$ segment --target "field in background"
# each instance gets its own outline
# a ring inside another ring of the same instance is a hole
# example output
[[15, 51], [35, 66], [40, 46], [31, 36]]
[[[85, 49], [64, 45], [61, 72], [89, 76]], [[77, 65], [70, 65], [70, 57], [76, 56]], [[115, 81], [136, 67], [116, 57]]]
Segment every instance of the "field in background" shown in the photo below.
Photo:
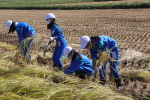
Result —
[[33, 1], [25, 0], [12, 0], [14, 1], [5, 0], [5, 2], [2, 0], [0, 0], [0, 9], [11, 9], [28, 10], [35, 10], [33, 9], [40, 10], [54, 10], [58, 9], [68, 10], [72, 10], [89, 9], [125, 9], [142, 8], [150, 8], [150, 4], [149, 0], [31, 0]]
[[[120, 52], [122, 57], [121, 57], [119, 69], [122, 74], [123, 80], [123, 93], [129, 96], [133, 96], [139, 100], [148, 100], [150, 97], [150, 81], [149, 77], [150, 65], [149, 55], [150, 51], [150, 16], [149, 9], [112, 9], [108, 10], [0, 10], [0, 23], [0, 42], [5, 42], [12, 45], [17, 46], [17, 38], [16, 34], [7, 34], [7, 30], [5, 26], [5, 21], [9, 20], [27, 22], [36, 29], [37, 35], [37, 41], [35, 47], [36, 49], [32, 51], [32, 55], [37, 54], [41, 51], [41, 52], [46, 48], [44, 48], [48, 41], [49, 34], [49, 30], [47, 30], [44, 18], [47, 13], [54, 13], [56, 16], [56, 23], [61, 27], [69, 45], [76, 49], [80, 52], [84, 54], [89, 57], [89, 52], [85, 50], [79, 50], [79, 38], [83, 35], [95, 36], [96, 35], [104, 35], [109, 36], [115, 39], [119, 46]], [[125, 58], [127, 54], [131, 58]], [[148, 75], [144, 77], [139, 75]], [[7, 51], [2, 51], [4, 52], [0, 52], [2, 54]], [[53, 47], [51, 51], [53, 53]], [[132, 75], [134, 76], [129, 76]]]
[[[150, 27], [150, 23], [149, 25], [150, 20], [150, 16], [149, 9], [131, 9], [129, 10], [125, 9], [123, 10], [116, 9], [112, 10], [68, 10], [70, 11], [64, 10], [22, 10], [1, 10], [0, 14], [4, 16], [0, 16], [1, 21], [0, 24], [1, 29], [0, 30], [1, 37], [1, 41], [12, 42], [12, 44], [17, 43], [15, 42], [17, 38], [14, 34], [7, 34], [6, 35], [7, 31], [5, 25], [5, 21], [9, 20], [20, 21], [26, 22], [33, 26], [36, 30], [37, 34], [45, 35], [49, 36], [49, 30], [46, 29], [46, 26], [44, 18], [47, 13], [54, 13], [56, 16], [56, 23], [61, 26], [68, 42], [74, 44], [79, 44], [79, 37], [83, 35], [87, 35], [91, 36], [96, 35], [106, 35], [111, 37], [115, 39], [118, 43], [120, 50], [124, 50], [131, 49], [139, 51], [145, 53], [149, 53], [150, 48], [149, 43], [150, 45], [150, 31], [149, 33]], [[11, 35], [14, 37], [12, 39]], [[5, 39], [8, 38], [12, 40]]]
[[33, 1], [29, 0], [15, 0], [11, 1], [9, 0], [5, 0], [5, 3], [4, 0], [0, 0], [1, 4], [0, 2], [0, 7], [1, 5], [5, 6], [10, 5], [14, 6], [17, 5], [21, 6], [22, 4], [22, 6], [27, 5], [31, 5], [33, 6], [37, 5], [35, 6], [40, 5], [48, 5], [57, 4], [55, 5], [60, 4], [66, 4], [71, 3], [68, 5], [73, 4], [73, 5], [80, 4], [95, 4], [110, 3], [115, 3], [130, 2], [137, 2], [150, 1], [148, 0], [31, 0]]

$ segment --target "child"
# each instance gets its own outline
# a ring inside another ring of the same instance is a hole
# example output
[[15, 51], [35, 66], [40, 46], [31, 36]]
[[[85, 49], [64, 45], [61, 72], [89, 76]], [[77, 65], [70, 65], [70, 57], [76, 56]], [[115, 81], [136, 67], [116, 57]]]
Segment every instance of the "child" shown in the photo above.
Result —
[[69, 75], [73, 73], [74, 73], [78, 76], [80, 77], [78, 78], [85, 79], [85, 75], [91, 76], [92, 70], [92, 63], [86, 56], [82, 54], [77, 52], [78, 51], [73, 50], [72, 47], [69, 46], [65, 48], [64, 51], [64, 58], [69, 58], [71, 61], [70, 65], [64, 72], [64, 73]]
[[118, 48], [117, 44], [115, 40], [107, 36], [99, 36], [91, 37], [91, 38], [87, 36], [82, 36], [80, 39], [80, 45], [81, 43], [80, 49], [86, 49], [90, 50], [91, 57], [92, 59], [92, 63], [93, 69], [96, 69], [96, 60], [98, 60], [100, 55], [101, 55], [103, 51], [108, 50], [109, 50], [110, 54], [109, 55], [111, 59], [108, 59], [103, 65], [99, 71], [100, 75], [100, 82], [101, 84], [105, 84], [106, 78], [106, 65], [108, 61], [110, 64], [110, 70], [113, 75], [115, 79], [116, 85], [119, 91], [121, 88], [121, 78], [119, 74], [118, 67]]
[[55, 50], [52, 57], [53, 63], [53, 67], [57, 67], [62, 70], [62, 63], [61, 59], [63, 54], [64, 49], [67, 45], [67, 42], [62, 32], [62, 30], [55, 22], [55, 15], [52, 13], [48, 13], [44, 19], [46, 20], [47, 28], [48, 29], [50, 30], [51, 36], [49, 37], [50, 41], [56, 40], [56, 43]]

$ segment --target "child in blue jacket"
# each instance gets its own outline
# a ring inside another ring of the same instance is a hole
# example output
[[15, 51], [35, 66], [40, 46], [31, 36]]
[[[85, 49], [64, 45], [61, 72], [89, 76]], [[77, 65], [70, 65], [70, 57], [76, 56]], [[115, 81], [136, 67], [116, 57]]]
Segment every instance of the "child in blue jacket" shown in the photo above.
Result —
[[118, 48], [117, 44], [115, 40], [107, 36], [99, 36], [91, 37], [91, 38], [87, 36], [82, 36], [80, 39], [80, 45], [81, 43], [80, 49], [89, 49], [90, 51], [93, 67], [93, 69], [96, 69], [96, 60], [100, 59], [99, 58], [99, 57], [103, 51], [108, 50], [110, 54], [109, 53], [110, 58], [105, 62], [99, 71], [100, 75], [100, 82], [101, 84], [105, 84], [106, 78], [106, 65], [108, 61], [110, 64], [110, 70], [113, 75], [115, 79], [116, 85], [119, 90], [121, 89], [121, 76], [119, 75], [118, 66]]
[[72, 47], [69, 46], [65, 48], [64, 51], [64, 58], [69, 58], [71, 61], [70, 66], [63, 72], [66, 74], [70, 75], [74, 73], [80, 78], [83, 79], [85, 79], [85, 75], [91, 76], [92, 70], [93, 72], [92, 67], [92, 63], [86, 56], [82, 54], [77, 52], [78, 51], [73, 50]]
[[6, 26], [9, 31], [9, 33], [16, 31], [18, 36], [18, 42], [19, 46], [18, 44], [21, 54], [25, 55], [24, 56], [24, 59], [31, 59], [31, 57], [29, 53], [29, 50], [33, 44], [34, 40], [34, 39], [36, 35], [35, 29], [28, 24], [24, 22], [16, 22], [9, 20], [7, 21], [6, 22]]
[[56, 44], [54, 52], [52, 57], [53, 63], [53, 67], [59, 67], [57, 68], [62, 69], [62, 63], [61, 59], [63, 54], [64, 49], [67, 45], [67, 42], [62, 32], [62, 30], [55, 22], [55, 15], [52, 13], [48, 13], [44, 19], [46, 20], [47, 28], [50, 29], [51, 36], [49, 37], [50, 41], [56, 40]]

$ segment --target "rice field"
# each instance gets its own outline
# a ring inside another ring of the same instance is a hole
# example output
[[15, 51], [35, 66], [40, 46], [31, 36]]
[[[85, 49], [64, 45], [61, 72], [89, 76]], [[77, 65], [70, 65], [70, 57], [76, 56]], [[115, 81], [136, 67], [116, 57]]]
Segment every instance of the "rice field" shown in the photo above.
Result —
[[[67, 39], [68, 45], [72, 46], [75, 49], [89, 57], [90, 57], [89, 52], [85, 50], [79, 50], [79, 38], [84, 35], [93, 36], [101, 35], [105, 35], [110, 37], [116, 40], [118, 44], [120, 52], [120, 56], [121, 56], [119, 69], [122, 74], [123, 80], [123, 89], [121, 93], [123, 93], [132, 95], [134, 99], [139, 100], [150, 100], [150, 81], [149, 77], [150, 65], [149, 55], [150, 51], [150, 9], [109, 9], [100, 10], [0, 10], [0, 42], [5, 42], [12, 45], [17, 46], [17, 37], [16, 33], [14, 34], [9, 34], [5, 26], [5, 21], [10, 20], [24, 22], [28, 23], [36, 29], [37, 39], [35, 47], [32, 51], [33, 55], [38, 53], [44, 51], [46, 45], [48, 41], [48, 37], [50, 36], [49, 30], [47, 30], [44, 18], [47, 13], [54, 13], [56, 17], [56, 22], [62, 29], [66, 39]], [[142, 72], [142, 75], [147, 75], [145, 78], [141, 78], [141, 76], [136, 76], [137, 75], [141, 75]], [[50, 52], [53, 52], [54, 42], [52, 48]], [[2, 54], [7, 51], [1, 51], [0, 54]], [[112, 83], [108, 83], [108, 85], [113, 85]], [[136, 75], [134, 76], [130, 76], [131, 74]], [[129, 56], [127, 59], [127, 55]]]

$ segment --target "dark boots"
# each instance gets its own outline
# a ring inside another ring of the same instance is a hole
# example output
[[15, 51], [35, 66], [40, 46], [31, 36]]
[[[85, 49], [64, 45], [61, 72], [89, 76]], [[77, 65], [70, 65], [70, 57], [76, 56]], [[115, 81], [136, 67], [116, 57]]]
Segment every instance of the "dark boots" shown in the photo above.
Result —
[[57, 71], [63, 71], [63, 70], [62, 66], [60, 69], [57, 65], [53, 64], [53, 69]]
[[85, 75], [81, 72], [77, 73], [75, 73], [77, 77], [79, 77], [81, 79], [85, 79]]
[[99, 84], [100, 82], [100, 84], [105, 85], [106, 80], [100, 80]]
[[[119, 79], [114, 79], [114, 80], [116, 84], [117, 89], [120, 90], [122, 85], [121, 84], [121, 78], [117, 78]], [[100, 80], [100, 82], [99, 83], [103, 85], [105, 85], [106, 81], [107, 80]]]
[[53, 68], [57, 67], [57, 65], [53, 64]]
[[119, 79], [114, 79], [114, 80], [116, 84], [117, 89], [120, 90], [122, 85], [121, 84], [121, 78], [117, 78]]

